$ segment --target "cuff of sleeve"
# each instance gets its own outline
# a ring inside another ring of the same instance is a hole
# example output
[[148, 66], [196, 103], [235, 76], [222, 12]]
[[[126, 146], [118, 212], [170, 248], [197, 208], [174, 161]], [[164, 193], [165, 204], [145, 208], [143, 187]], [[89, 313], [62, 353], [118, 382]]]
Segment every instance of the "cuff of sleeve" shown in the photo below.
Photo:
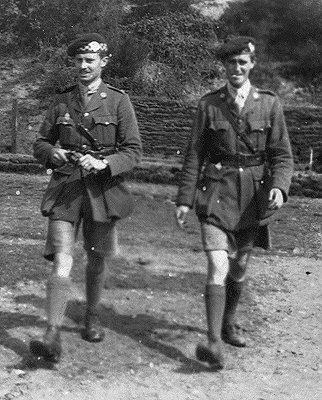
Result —
[[106, 175], [110, 178], [111, 176], [111, 171], [109, 163], [107, 159], [106, 158], [102, 158], [101, 160], [106, 166], [105, 168], [101, 170], [102, 173]]

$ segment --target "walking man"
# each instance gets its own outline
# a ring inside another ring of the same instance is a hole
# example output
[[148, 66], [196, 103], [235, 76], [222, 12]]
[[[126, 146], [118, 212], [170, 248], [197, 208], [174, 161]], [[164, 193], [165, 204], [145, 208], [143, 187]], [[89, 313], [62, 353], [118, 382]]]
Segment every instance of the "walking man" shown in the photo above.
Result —
[[124, 182], [123, 174], [131, 169], [139, 163], [142, 149], [137, 122], [133, 107], [127, 94], [103, 82], [101, 78], [101, 72], [108, 62], [108, 50], [106, 41], [99, 33], [89, 33], [79, 37], [70, 44], [67, 50], [68, 55], [74, 59], [78, 74], [78, 84], [57, 95], [40, 129], [40, 133], [34, 145], [34, 156], [47, 168], [53, 169], [53, 173], [41, 205], [42, 214], [49, 218], [48, 231], [44, 257], [53, 262], [52, 273], [47, 282], [47, 328], [42, 340], [31, 340], [30, 347], [32, 353], [49, 361], [58, 362], [62, 351], [60, 332], [64, 314], [70, 291], [70, 274], [73, 263], [74, 247], [81, 221], [83, 229], [84, 247], [87, 254], [86, 279], [86, 291], [87, 305], [82, 338], [90, 342], [98, 342], [103, 340], [104, 332], [99, 322], [97, 309], [104, 283], [104, 272], [108, 259], [114, 255], [117, 249], [116, 221], [130, 214], [133, 206], [132, 198]]
[[186, 154], [177, 196], [176, 218], [180, 227], [184, 224], [188, 210], [194, 207], [201, 225], [201, 236], [208, 263], [208, 271], [205, 292], [206, 313], [208, 329], [208, 342], [197, 346], [196, 355], [199, 360], [206, 362], [212, 367], [220, 369], [224, 367], [223, 341], [233, 346], [244, 347], [246, 342], [239, 329], [235, 319], [237, 305], [244, 286], [247, 267], [252, 249], [256, 245], [267, 248], [269, 244], [268, 224], [271, 216], [287, 199], [293, 168], [293, 161], [291, 148], [282, 108], [277, 96], [272, 92], [255, 88], [250, 82], [249, 76], [255, 65], [255, 43], [252, 37], [234, 37], [225, 42], [217, 53], [226, 70], [227, 82], [223, 87], [202, 97], [198, 106]]

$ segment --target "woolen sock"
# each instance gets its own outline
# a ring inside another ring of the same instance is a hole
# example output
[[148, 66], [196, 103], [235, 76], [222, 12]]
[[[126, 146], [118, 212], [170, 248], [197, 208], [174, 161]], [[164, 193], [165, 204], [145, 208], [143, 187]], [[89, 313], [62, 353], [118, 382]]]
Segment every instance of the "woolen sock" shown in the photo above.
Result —
[[103, 264], [99, 263], [95, 265], [87, 265], [86, 272], [86, 286], [87, 308], [87, 312], [91, 314], [95, 314], [96, 312], [97, 306], [100, 301], [105, 282], [105, 261]]
[[221, 333], [222, 327], [223, 317], [225, 306], [225, 286], [212, 284], [207, 284], [205, 292], [205, 299], [206, 311], [208, 330], [208, 340], [215, 342], [221, 340]]
[[63, 320], [66, 307], [70, 294], [70, 278], [62, 277], [56, 275], [52, 275], [48, 280], [47, 285], [47, 311], [48, 325], [57, 326], [61, 326]]
[[226, 280], [226, 302], [224, 316], [224, 324], [233, 324], [234, 322], [237, 306], [243, 290], [244, 286], [244, 281], [239, 282], [234, 280], [228, 273]]

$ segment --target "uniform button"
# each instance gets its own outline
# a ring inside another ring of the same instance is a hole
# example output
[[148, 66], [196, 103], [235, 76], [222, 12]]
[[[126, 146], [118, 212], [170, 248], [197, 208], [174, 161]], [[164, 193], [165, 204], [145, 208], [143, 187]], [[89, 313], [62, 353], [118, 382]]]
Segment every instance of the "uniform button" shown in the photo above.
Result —
[[109, 122], [105, 122], [105, 125], [109, 125]]
[[205, 186], [203, 186], [202, 189], [202, 191], [206, 191], [207, 187]]
[[239, 172], [243, 172], [243, 168], [241, 166], [239, 169]]
[[84, 117], [88, 117], [89, 115], [88, 111], [87, 113], [86, 111], [84, 114]]
[[217, 203], [220, 203], [220, 200], [218, 198]]

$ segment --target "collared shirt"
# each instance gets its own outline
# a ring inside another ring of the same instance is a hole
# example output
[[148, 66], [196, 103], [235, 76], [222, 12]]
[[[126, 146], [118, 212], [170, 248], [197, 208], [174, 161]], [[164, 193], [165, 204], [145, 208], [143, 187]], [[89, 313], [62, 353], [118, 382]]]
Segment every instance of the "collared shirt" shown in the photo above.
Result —
[[85, 103], [86, 105], [89, 101], [91, 97], [91, 95], [95, 93], [98, 89], [102, 82], [102, 80], [103, 79], [99, 78], [98, 79], [91, 83], [90, 85], [86, 86], [79, 82], [80, 93], [82, 94]]
[[240, 110], [244, 107], [245, 102], [250, 92], [251, 88], [251, 84], [249, 80], [247, 80], [243, 85], [242, 87], [238, 88], [233, 87], [230, 83], [231, 82], [227, 82], [227, 88], [230, 95], [234, 98], [236, 103], [237, 103]]

